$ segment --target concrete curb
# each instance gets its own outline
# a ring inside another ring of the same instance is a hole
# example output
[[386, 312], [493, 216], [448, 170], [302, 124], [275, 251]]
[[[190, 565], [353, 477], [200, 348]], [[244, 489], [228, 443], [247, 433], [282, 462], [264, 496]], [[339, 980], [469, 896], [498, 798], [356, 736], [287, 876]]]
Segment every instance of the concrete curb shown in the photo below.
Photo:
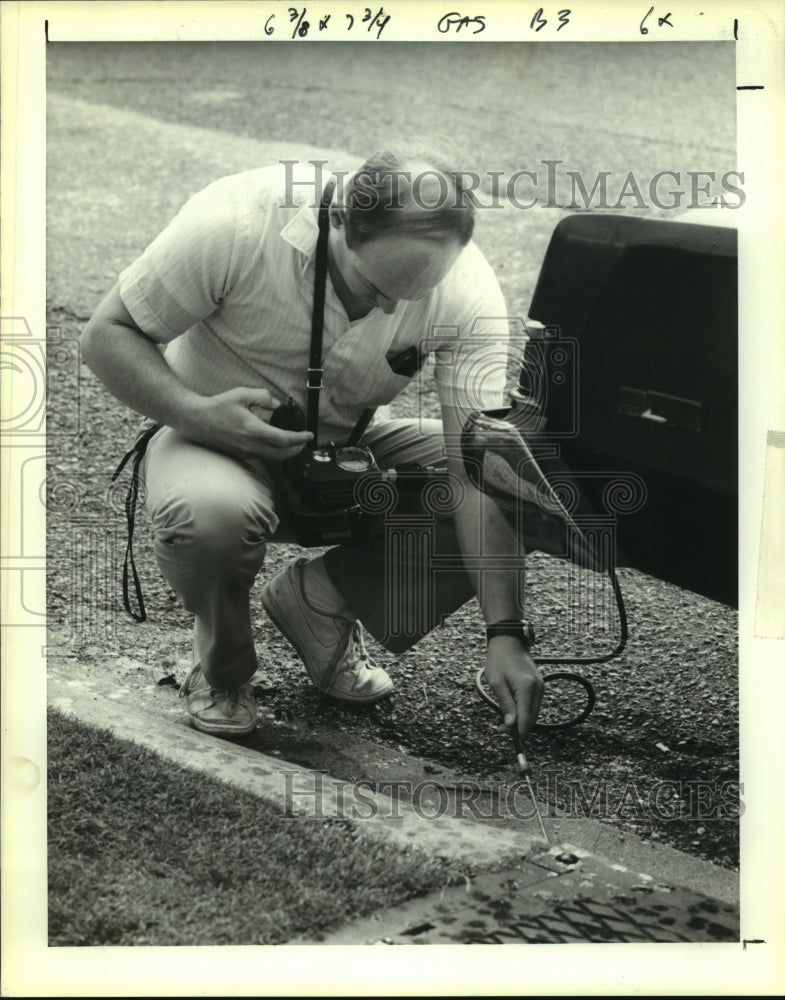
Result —
[[108, 730], [120, 738], [136, 742], [171, 761], [247, 791], [280, 807], [282, 815], [312, 816], [315, 820], [351, 815], [363, 833], [386, 840], [401, 849], [414, 848], [460, 863], [485, 867], [520, 858], [545, 845], [537, 835], [520, 830], [500, 829], [490, 837], [488, 826], [469, 820], [444, 817], [431, 819], [418, 814], [411, 805], [364, 788], [358, 797], [355, 784], [260, 753], [244, 745], [199, 734], [187, 724], [184, 706], [169, 688], [152, 691], [153, 699], [139, 699], [131, 684], [119, 686], [109, 678], [63, 676], [63, 672], [50, 666], [48, 704], [90, 725]]
[[[190, 728], [183, 703], [173, 688], [154, 684], [148, 667], [130, 659], [120, 663], [122, 679], [118, 684], [118, 660], [106, 665], [106, 670], [76, 667], [73, 660], [49, 660], [48, 704], [84, 722], [151, 749], [170, 761], [239, 788], [279, 806], [283, 815], [312, 816], [315, 820], [336, 817], [353, 818], [360, 834], [384, 839], [399, 849], [415, 848], [477, 870], [520, 864], [548, 852], [534, 818], [481, 820], [459, 814], [433, 816], [423, 800], [417, 805], [379, 793], [370, 782], [346, 780], [266, 754], [243, 744], [205, 736]], [[738, 906], [738, 875], [663, 845], [655, 845], [590, 819], [545, 819], [550, 839], [612, 868], [618, 877], [658, 881], [709, 896], [731, 906]], [[395, 755], [397, 773], [422, 782], [423, 760]], [[341, 733], [344, 758], [367, 756], [369, 741], [355, 741]], [[390, 777], [384, 748], [378, 748], [377, 770]], [[460, 778], [438, 768], [444, 787]]]

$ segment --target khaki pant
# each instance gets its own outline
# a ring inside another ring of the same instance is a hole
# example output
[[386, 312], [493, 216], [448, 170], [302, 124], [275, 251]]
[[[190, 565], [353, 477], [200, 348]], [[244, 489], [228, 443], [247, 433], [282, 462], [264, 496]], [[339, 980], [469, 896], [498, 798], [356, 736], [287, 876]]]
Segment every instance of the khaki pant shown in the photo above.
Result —
[[[217, 686], [234, 687], [250, 679], [257, 665], [251, 626], [249, 593], [264, 561], [267, 543], [293, 540], [286, 527], [286, 512], [268, 471], [262, 462], [244, 463], [190, 442], [166, 426], [151, 439], [140, 471], [146, 488], [146, 506], [153, 525], [156, 559], [165, 578], [195, 618], [194, 653]], [[379, 531], [374, 541], [357, 548], [340, 546], [326, 554], [325, 567], [333, 583], [375, 636], [393, 649], [405, 649], [418, 637], [409, 631], [403, 644], [389, 641], [387, 622], [390, 597], [384, 593], [384, 563], [389, 547]], [[441, 422], [434, 420], [394, 420], [379, 423], [367, 431], [361, 443], [370, 447], [379, 466], [384, 469], [404, 463], [435, 464], [445, 461]], [[435, 609], [434, 621], [470, 598], [471, 587], [460, 572], [451, 584], [447, 607]]]

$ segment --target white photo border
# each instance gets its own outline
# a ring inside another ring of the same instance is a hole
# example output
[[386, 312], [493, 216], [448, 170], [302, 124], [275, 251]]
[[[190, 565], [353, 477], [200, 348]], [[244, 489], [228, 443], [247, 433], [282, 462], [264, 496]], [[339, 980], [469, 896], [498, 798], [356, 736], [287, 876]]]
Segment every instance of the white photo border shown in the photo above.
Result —
[[[742, 716], [741, 776], [746, 810], [742, 822], [742, 937], [764, 939], [766, 944], [743, 950], [742, 945], [572, 946], [566, 955], [552, 949], [471, 947], [408, 949], [404, 961], [396, 949], [324, 948], [307, 961], [299, 947], [187, 948], [48, 948], [46, 944], [46, 697], [45, 628], [2, 628], [3, 808], [3, 993], [16, 996], [333, 995], [466, 995], [684, 993], [715, 994], [780, 992], [783, 986], [782, 858], [783, 804], [778, 778], [782, 772], [783, 636], [782, 562], [778, 592], [758, 592], [759, 580], [771, 578], [771, 553], [782, 553], [782, 517], [762, 536], [764, 491], [768, 506], [778, 494], [785, 509], [782, 483], [765, 479], [768, 431], [785, 432], [784, 349], [785, 301], [782, 179], [785, 175], [783, 135], [783, 9], [778, 3], [658, 2], [650, 21], [668, 10], [674, 27], [665, 37], [640, 34], [650, 3], [576, 2], [574, 21], [557, 38], [531, 33], [530, 17], [539, 5], [488, 1], [470, 6], [488, 25], [480, 41], [439, 31], [441, 17], [462, 5], [394, 0], [383, 7], [391, 16], [382, 41], [355, 35], [358, 44], [394, 44], [413, 40], [479, 44], [484, 41], [587, 42], [736, 41], [737, 83], [738, 91], [738, 164], [745, 174], [746, 203], [739, 211], [740, 371], [740, 645]], [[45, 329], [45, 22], [52, 41], [264, 40], [271, 14], [285, 20], [287, 4], [264, 2], [2, 2], [2, 318], [22, 317], [39, 336]], [[13, 479], [15, 454], [2, 440], [3, 538], [15, 498], [5, 488]], [[321, 6], [362, 14], [365, 4], [324, 2]], [[2, 563], [2, 613], [6, 622], [9, 566]], [[323, 44], [318, 38], [291, 44]], [[3, 371], [6, 400], [11, 392]]]

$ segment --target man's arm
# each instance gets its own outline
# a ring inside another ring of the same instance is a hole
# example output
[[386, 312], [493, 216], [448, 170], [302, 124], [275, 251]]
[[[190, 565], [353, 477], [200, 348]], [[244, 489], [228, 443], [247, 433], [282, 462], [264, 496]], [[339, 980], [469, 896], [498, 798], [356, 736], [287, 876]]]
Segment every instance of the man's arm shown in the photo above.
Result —
[[297, 454], [311, 437], [310, 432], [292, 432], [273, 427], [253, 411], [251, 407], [270, 412], [279, 402], [265, 389], [239, 388], [208, 397], [195, 393], [182, 383], [169, 368], [155, 341], [141, 330], [127, 311], [116, 284], [100, 304], [81, 335], [82, 356], [88, 365], [117, 398], [134, 410], [158, 422], [168, 425], [188, 439], [241, 459], [262, 458], [278, 462]]
[[[453, 515], [462, 554], [469, 560], [477, 556], [509, 558], [519, 552], [519, 542], [497, 505], [473, 486], [465, 471], [460, 448], [460, 437], [465, 415], [457, 408], [444, 406], [442, 411], [449, 470], [461, 483], [465, 496]], [[537, 718], [543, 691], [543, 681], [534, 661], [518, 639], [512, 636], [497, 635], [490, 639], [486, 654], [485, 675], [496, 695], [504, 715], [504, 723], [510, 728], [516, 727], [523, 742]], [[520, 620], [523, 616], [518, 581], [522, 567], [516, 567], [512, 558], [510, 568], [495, 567], [487, 568], [468, 566], [467, 570], [479, 599], [486, 625], [502, 620]]]

